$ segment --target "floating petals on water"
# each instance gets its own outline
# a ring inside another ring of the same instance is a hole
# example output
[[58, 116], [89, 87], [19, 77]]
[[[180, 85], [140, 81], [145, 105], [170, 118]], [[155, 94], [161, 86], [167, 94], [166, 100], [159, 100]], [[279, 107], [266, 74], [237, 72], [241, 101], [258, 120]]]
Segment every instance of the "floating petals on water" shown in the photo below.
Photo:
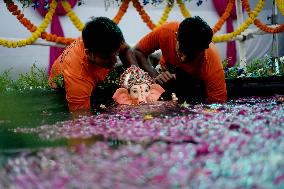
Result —
[[[136, 106], [122, 106], [109, 108], [100, 114], [50, 125], [45, 125], [35, 128], [19, 128], [12, 130], [18, 132], [37, 133], [44, 139], [54, 139], [65, 138], [69, 141], [67, 147], [48, 148], [35, 151], [27, 150], [14, 156], [10, 156], [0, 169], [0, 185], [9, 188], [77, 188], [116, 188], [266, 188], [284, 188], [284, 182], [284, 108], [276, 97], [266, 98], [254, 97], [234, 99], [224, 104], [189, 104], [185, 107], [171, 102], [160, 102], [156, 104]], [[151, 119], [145, 119], [145, 115], [150, 115]]]

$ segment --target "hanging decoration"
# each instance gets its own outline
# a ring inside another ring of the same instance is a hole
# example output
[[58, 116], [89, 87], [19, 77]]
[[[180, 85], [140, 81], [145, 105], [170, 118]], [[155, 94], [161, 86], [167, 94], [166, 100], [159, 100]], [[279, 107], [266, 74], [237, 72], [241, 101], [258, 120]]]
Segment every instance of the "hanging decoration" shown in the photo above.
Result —
[[225, 34], [217, 36], [213, 36], [213, 41], [216, 42], [223, 42], [231, 40], [235, 37], [240, 34], [248, 28], [254, 21], [263, 7], [265, 2], [265, 0], [259, 0], [255, 9], [251, 13], [246, 21], [242, 24], [234, 31], [230, 33]]
[[64, 0], [66, 1], [61, 1], [62, 6], [67, 13], [68, 16], [75, 27], [80, 31], [82, 31], [84, 27], [84, 25], [73, 11], [71, 5], [67, 2], [69, 1]]
[[157, 27], [161, 26], [163, 24], [167, 21], [169, 14], [171, 11], [174, 5], [174, 2], [172, 2], [168, 1], [167, 5], [166, 5], [163, 13], [162, 16], [159, 21], [157, 25], [155, 26]]
[[[128, 8], [130, 1], [132, 1], [134, 6], [143, 20], [151, 30], [159, 26], [164, 23], [167, 19], [169, 13], [174, 5], [174, 0], [167, 0], [167, 5], [164, 10], [163, 14], [159, 21], [157, 25], [154, 24], [148, 14], [144, 10], [139, 0], [127, 0], [123, 0], [118, 11], [116, 15], [113, 19], [115, 23], [118, 23], [126, 12]], [[40, 30], [26, 18], [24, 16], [16, 7], [11, 4], [12, 0], [6, 0], [7, 7], [13, 15], [15, 15], [20, 22], [31, 32], [41, 31], [39, 36], [43, 39], [50, 41], [59, 43], [64, 44], [69, 44], [75, 39], [60, 37], [55, 34], [50, 34], [46, 32], [40, 28]], [[253, 22], [260, 27], [262, 24], [257, 21], [255, 21], [258, 14], [261, 10], [265, 1], [263, 0], [259, 0], [259, 1], [254, 11], [250, 11], [249, 6], [247, 0], [243, 0], [244, 7], [246, 7], [249, 11], [249, 18], [236, 30], [230, 33], [225, 34], [218, 36], [213, 36], [213, 42], [223, 42], [231, 40], [242, 32]], [[231, 10], [233, 5], [234, 0], [229, 0], [228, 4], [224, 12], [218, 21], [213, 28], [214, 34], [219, 30], [230, 15]], [[83, 27], [83, 24], [72, 10], [72, 8], [70, 8], [76, 4], [70, 5], [67, 0], [61, 0], [63, 5], [66, 5], [65, 8], [68, 12], [73, 12], [68, 15], [75, 26], [81, 31]], [[44, 9], [51, 5], [46, 5], [47, 0], [40, 0], [26, 1], [22, 0], [24, 1], [20, 1], [25, 7], [30, 5], [34, 8], [40, 9], [38, 8]], [[187, 10], [184, 2], [190, 2], [190, 0], [176, 0], [177, 3], [184, 17], [190, 17], [190, 14]], [[19, 41], [19, 43], [11, 43], [7, 40], [1, 39], [0, 45], [4, 46], [13, 47], [18, 47], [26, 45], [25, 41]], [[267, 29], [265, 24], [264, 28], [262, 25], [263, 30], [272, 33], [277, 33], [283, 31], [283, 27], [282, 25], [276, 28], [271, 28]], [[157, 1], [144, 1], [142, 5], [163, 3], [165, 0], [159, 0]], [[283, 4], [282, 1], [277, 1], [277, 6], [281, 8]], [[33, 42], [35, 34], [33, 32], [32, 38], [27, 41], [30, 45], [32, 40]], [[82, 0], [77, 3], [83, 4]], [[50, 16], [46, 17], [51, 20]], [[201, 5], [200, 1], [197, 5]], [[47, 27], [46, 24], [42, 25]], [[119, 2], [119, 0], [114, 1]]]
[[33, 3], [32, 7], [35, 9], [39, 8], [40, 7], [40, 3], [39, 0], [35, 0]]
[[188, 18], [191, 17], [191, 16], [187, 9], [186, 8], [186, 7], [183, 2], [182, 0], [176, 0], [181, 12], [184, 17], [184, 18]]
[[284, 0], [276, 0], [276, 4], [282, 15], [284, 16]]
[[[17, 4], [16, 6], [12, 0], [7, 4], [7, 8], [13, 15], [17, 16], [16, 17], [22, 25], [26, 27], [30, 32], [33, 32], [37, 30], [37, 28], [29, 19], [25, 18], [24, 14], [19, 10]], [[69, 44], [75, 39], [71, 38], [66, 38], [59, 36], [58, 36], [54, 34], [50, 34], [44, 31], [44, 32], [41, 33], [41, 38], [51, 42], [56, 42], [56, 43], [68, 45]]]
[[[256, 19], [255, 18], [254, 23], [257, 27], [263, 31], [267, 32], [268, 33], [278, 33], [284, 31], [284, 24], [281, 25], [274, 28], [272, 27], [267, 26], [267, 25], [262, 23], [259, 19]], [[243, 5], [245, 8], [245, 9], [249, 15], [251, 14], [251, 10], [248, 0], [242, 0]]]
[[234, 6], [235, 0], [229, 0], [229, 1], [225, 9], [225, 10], [222, 15], [212, 29], [214, 33], [217, 33], [222, 27], [228, 18], [229, 18]]
[[[216, 33], [221, 28], [225, 21], [227, 21], [226, 28], [226, 32], [229, 33], [233, 31], [234, 31], [233, 24], [233, 19], [234, 21], [237, 17], [236, 14], [236, 10], [234, 6], [235, 4], [235, 0], [213, 0], [213, 3], [216, 10], [219, 16], [221, 16], [218, 21], [213, 28], [213, 32]], [[228, 62], [228, 67], [230, 67], [234, 66], [237, 60], [236, 45], [235, 41], [228, 41], [227, 44], [226, 55]]]
[[[60, 1], [56, 0], [59, 2], [57, 7], [56, 8], [55, 13], [52, 19], [51, 26], [50, 30], [51, 34], [54, 34], [58, 36], [64, 36], [64, 33], [60, 23], [59, 16], [62, 16], [68, 13], [64, 10], [64, 9], [62, 4], [68, 1], [71, 5], [73, 7], [76, 5], [77, 1], [78, 0], [64, 0]], [[54, 62], [62, 53], [64, 49], [63, 48], [55, 47], [50, 47], [50, 58], [49, 62], [48, 73], [49, 73]], [[47, 12], [48, 8], [50, 5], [51, 0], [39, 0], [40, 3], [43, 4], [43, 8], [41, 5], [37, 10], [43, 17]]]
[[[159, 4], [164, 4], [164, 2], [169, 1], [167, 0], [139, 0], [143, 5], [144, 6], [150, 4], [154, 6], [161, 5]], [[18, 0], [23, 6], [24, 7], [28, 7], [34, 3], [34, 0]], [[116, 4], [121, 4], [126, 0], [104, 0], [108, 5], [118, 3]], [[202, 5], [204, 1], [208, 1], [206, 0], [195, 0], [197, 6], [201, 6]], [[79, 6], [85, 3], [84, 0], [78, 0], [78, 6]], [[182, 2], [187, 3], [188, 3], [192, 0], [182, 0]], [[172, 3], [176, 0], [169, 0]], [[58, 0], [61, 1], [65, 1], [63, 0]]]
[[[12, 48], [19, 47], [20, 47], [32, 44], [33, 42], [37, 40], [46, 29], [49, 24], [50, 23], [53, 16], [54, 15], [57, 4], [57, 2], [56, 0], [52, 0], [50, 7], [42, 22], [39, 27], [35, 29], [33, 26], [31, 29], [33, 31], [32, 35], [26, 39], [17, 41], [14, 41], [2, 39], [0, 37], [0, 45], [5, 46], [9, 48], [14, 47]], [[22, 15], [18, 17], [22, 17], [23, 20], [22, 22], [27, 22], [22, 16], [24, 15]], [[15, 14], [20, 12], [17, 11]], [[15, 9], [15, 5], [13, 8]], [[29, 25], [31, 26], [30, 23]]]
[[141, 17], [143, 21], [144, 22], [145, 22], [150, 29], [153, 30], [156, 26], [152, 21], [148, 14], [147, 14], [143, 8], [144, 7], [140, 4], [139, 0], [132, 0], [133, 5], [138, 12]]
[[124, 0], [124, 1], [121, 5], [116, 15], [113, 19], [113, 21], [117, 24], [118, 24], [126, 12], [128, 8], [130, 0]]

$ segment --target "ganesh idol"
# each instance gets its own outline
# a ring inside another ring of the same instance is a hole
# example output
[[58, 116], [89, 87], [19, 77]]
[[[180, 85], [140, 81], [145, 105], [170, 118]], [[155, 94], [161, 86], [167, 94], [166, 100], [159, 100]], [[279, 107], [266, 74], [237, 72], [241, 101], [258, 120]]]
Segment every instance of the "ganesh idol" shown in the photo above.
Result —
[[114, 101], [119, 104], [130, 105], [136, 105], [149, 103], [153, 103], [159, 100], [161, 94], [165, 92], [165, 90], [159, 85], [154, 83], [152, 78], [148, 75], [148, 73], [144, 71], [140, 68], [133, 65], [127, 69], [121, 74], [119, 83], [120, 87], [115, 92], [113, 96]]

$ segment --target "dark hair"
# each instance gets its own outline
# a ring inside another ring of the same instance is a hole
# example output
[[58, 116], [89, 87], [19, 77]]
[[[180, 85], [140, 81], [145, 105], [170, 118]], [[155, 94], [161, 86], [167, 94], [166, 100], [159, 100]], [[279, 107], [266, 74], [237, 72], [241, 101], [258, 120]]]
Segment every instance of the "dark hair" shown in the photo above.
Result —
[[87, 49], [92, 52], [100, 53], [101, 54], [108, 55], [113, 53], [117, 51], [122, 43], [124, 42], [124, 38], [122, 33], [119, 27], [113, 21], [106, 17], [94, 17], [88, 22], [87, 22], [82, 32], [82, 36], [85, 47]]
[[178, 29], [177, 38], [177, 39], [179, 43], [179, 50], [186, 55], [187, 55], [194, 51], [198, 51], [200, 52], [208, 48], [210, 43], [211, 43], [213, 35], [213, 32], [209, 25], [202, 19], [198, 16], [194, 16], [194, 17], [184, 19], [180, 24]]

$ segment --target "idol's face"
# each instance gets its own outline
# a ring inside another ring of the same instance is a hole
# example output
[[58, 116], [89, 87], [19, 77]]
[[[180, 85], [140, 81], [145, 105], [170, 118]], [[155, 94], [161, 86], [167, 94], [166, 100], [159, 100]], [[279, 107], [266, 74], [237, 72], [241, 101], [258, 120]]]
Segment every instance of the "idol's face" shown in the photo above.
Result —
[[145, 103], [147, 102], [147, 98], [150, 93], [150, 89], [149, 85], [148, 85], [144, 83], [140, 84], [134, 84], [129, 90], [130, 97], [134, 100], [135, 100], [139, 103]]

